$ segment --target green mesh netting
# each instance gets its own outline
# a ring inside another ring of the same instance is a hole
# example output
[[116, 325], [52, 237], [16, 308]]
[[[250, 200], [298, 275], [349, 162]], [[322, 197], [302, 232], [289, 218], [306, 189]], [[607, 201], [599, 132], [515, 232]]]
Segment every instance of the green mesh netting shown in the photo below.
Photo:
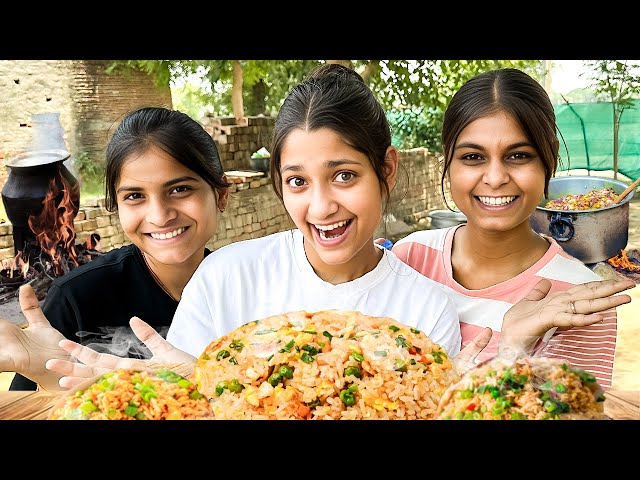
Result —
[[[598, 171], [613, 170], [613, 112], [611, 104], [607, 102], [583, 103], [562, 104], [554, 105], [559, 132], [561, 163], [558, 170], [583, 169]], [[626, 108], [621, 116], [619, 132], [618, 171], [632, 180], [636, 180], [640, 175], [640, 100], [636, 100], [633, 108]], [[563, 137], [566, 144], [566, 151], [563, 141]]]

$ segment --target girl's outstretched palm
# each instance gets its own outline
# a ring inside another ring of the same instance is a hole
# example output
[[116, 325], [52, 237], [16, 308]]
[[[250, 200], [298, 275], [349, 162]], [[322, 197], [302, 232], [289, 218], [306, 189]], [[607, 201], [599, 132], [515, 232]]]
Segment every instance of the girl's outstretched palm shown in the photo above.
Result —
[[500, 353], [505, 356], [511, 356], [529, 352], [536, 340], [553, 327], [566, 328], [589, 325], [601, 321], [607, 316], [606, 311], [630, 302], [632, 298], [628, 295], [614, 295], [636, 286], [632, 280], [610, 280], [594, 281], [577, 285], [564, 291], [550, 294], [551, 281], [544, 279], [536, 284], [526, 297], [515, 304], [505, 313], [500, 342]]
[[19, 291], [19, 300], [21, 309], [29, 325], [25, 329], [5, 320], [0, 320], [0, 371], [11, 372], [16, 372], [36, 382], [45, 390], [62, 390], [58, 383], [60, 375], [46, 369], [45, 364], [47, 360], [52, 359], [68, 360], [70, 355], [59, 346], [60, 340], [65, 339], [63, 335], [51, 326], [41, 310], [38, 300], [32, 287], [28, 285], [22, 285]]
[[77, 363], [67, 360], [52, 359], [46, 362], [46, 368], [63, 376], [60, 380], [60, 385], [65, 388], [72, 388], [87, 378], [91, 378], [115, 369], [122, 368], [144, 369], [152, 368], [154, 364], [195, 364], [196, 358], [174, 347], [145, 322], [134, 316], [130, 321], [130, 325], [136, 337], [146, 345], [154, 356], [147, 360], [124, 358], [109, 354], [98, 353], [90, 348], [81, 345], [76, 342], [65, 339], [59, 342], [59, 346], [67, 353], [83, 363]]

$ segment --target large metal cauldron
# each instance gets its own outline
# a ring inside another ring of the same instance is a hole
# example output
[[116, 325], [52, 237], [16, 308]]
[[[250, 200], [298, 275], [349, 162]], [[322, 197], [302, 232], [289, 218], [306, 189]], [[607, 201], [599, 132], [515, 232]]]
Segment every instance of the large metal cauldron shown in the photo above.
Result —
[[588, 265], [603, 261], [615, 256], [626, 247], [628, 240], [629, 216], [629, 202], [635, 194], [633, 190], [618, 204], [594, 210], [574, 211], [547, 209], [543, 207], [549, 200], [559, 198], [568, 194], [581, 194], [608, 187], [618, 194], [622, 193], [628, 185], [623, 182], [608, 178], [589, 176], [552, 177], [549, 184], [549, 197], [542, 200], [530, 218], [530, 223], [534, 231], [553, 237], [566, 252]]

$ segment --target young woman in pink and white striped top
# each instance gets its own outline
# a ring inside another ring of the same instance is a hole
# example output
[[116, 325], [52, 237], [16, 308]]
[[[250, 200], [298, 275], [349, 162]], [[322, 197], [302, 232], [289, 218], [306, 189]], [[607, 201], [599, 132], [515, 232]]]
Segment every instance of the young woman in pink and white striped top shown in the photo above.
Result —
[[[442, 284], [456, 305], [460, 318], [463, 347], [489, 327], [493, 330], [492, 340], [479, 356], [479, 360], [490, 358], [506, 345], [516, 346], [533, 355], [561, 358], [595, 376], [604, 389], [611, 387], [616, 340], [616, 311], [611, 309], [600, 314], [584, 315], [595, 311], [593, 301], [585, 295], [576, 301], [570, 295], [583, 284], [602, 279], [580, 261], [566, 253], [554, 239], [537, 234], [530, 226], [528, 219], [548, 189], [548, 183], [558, 164], [559, 150], [554, 109], [544, 88], [526, 73], [515, 69], [500, 69], [483, 73], [469, 80], [453, 97], [445, 113], [442, 135], [444, 157], [442, 191], [448, 181], [453, 202], [467, 217], [466, 224], [448, 228], [415, 232], [395, 244], [393, 252], [416, 270]], [[555, 292], [566, 292], [566, 312], [553, 316], [553, 323], [536, 322], [539, 316], [514, 316], [516, 309], [534, 308], [534, 301], [554, 297], [557, 303], [561, 298]]]

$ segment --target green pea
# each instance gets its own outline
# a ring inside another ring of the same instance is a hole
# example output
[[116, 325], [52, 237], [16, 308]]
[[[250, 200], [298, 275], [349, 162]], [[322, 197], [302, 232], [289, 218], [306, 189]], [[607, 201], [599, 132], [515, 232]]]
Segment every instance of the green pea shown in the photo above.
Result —
[[347, 376], [352, 375], [356, 377], [357, 378], [361, 378], [361, 371], [359, 367], [355, 366], [348, 366], [344, 371], [343, 376]]
[[353, 406], [355, 403], [355, 395], [349, 389], [345, 389], [345, 390], [340, 391], [339, 396], [340, 399], [346, 407]]
[[220, 381], [216, 387], [215, 392], [217, 396], [223, 395], [222, 394], [225, 389], [228, 389], [228, 382], [224, 381]]
[[273, 374], [268, 377], [268, 383], [275, 387], [281, 382], [281, 376], [279, 373], [275, 372]]
[[286, 365], [281, 365], [278, 371], [278, 372], [281, 376], [285, 378], [290, 379], [293, 377], [293, 370], [290, 366], [285, 364]]
[[240, 393], [245, 387], [240, 383], [238, 379], [234, 379], [229, 382], [228, 386], [229, 390], [235, 393]]

